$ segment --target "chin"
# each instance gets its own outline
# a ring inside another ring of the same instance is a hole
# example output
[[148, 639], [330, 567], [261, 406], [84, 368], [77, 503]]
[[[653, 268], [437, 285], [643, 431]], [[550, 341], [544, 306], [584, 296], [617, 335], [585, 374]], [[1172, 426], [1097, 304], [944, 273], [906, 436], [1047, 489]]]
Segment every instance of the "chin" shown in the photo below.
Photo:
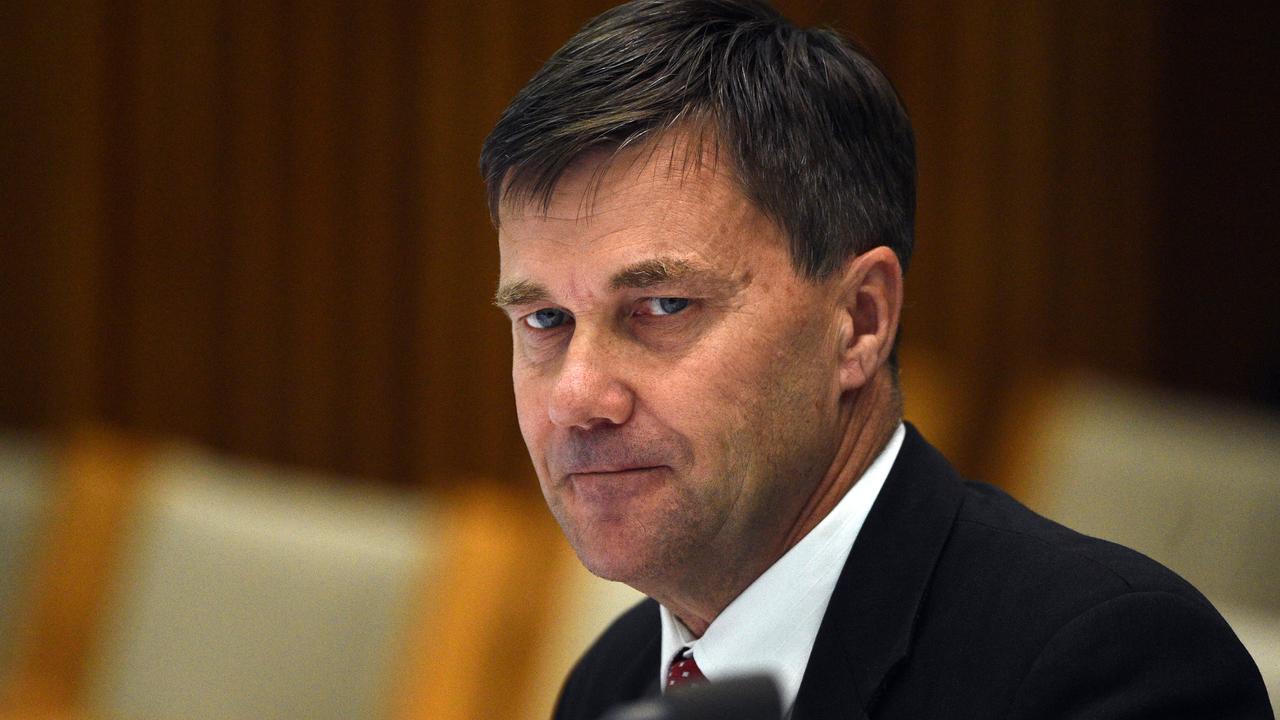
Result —
[[656, 564], [652, 551], [643, 542], [631, 541], [616, 534], [611, 537], [584, 538], [576, 535], [571, 537], [571, 544], [580, 561], [589, 572], [603, 579], [635, 586], [654, 573]]

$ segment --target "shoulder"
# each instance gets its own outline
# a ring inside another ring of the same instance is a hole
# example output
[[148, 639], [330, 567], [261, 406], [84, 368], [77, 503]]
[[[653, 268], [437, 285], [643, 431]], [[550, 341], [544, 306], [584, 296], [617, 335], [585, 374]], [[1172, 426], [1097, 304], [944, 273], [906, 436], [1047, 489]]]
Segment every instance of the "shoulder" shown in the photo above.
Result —
[[[1222, 717], [1248, 717], [1247, 709], [1261, 685], [1257, 669], [1223, 618], [1193, 586], [1162, 565], [1131, 549], [1078, 533], [1040, 516], [996, 488], [968, 481], [951, 531], [937, 565], [919, 628], [919, 661], [956, 665], [955, 648], [962, 648], [967, 658], [988, 679], [1001, 677], [998, 706], [1010, 708], [1014, 717], [1048, 717], [1077, 703], [1096, 703], [1075, 708], [1086, 715], [1109, 716], [1104, 710], [1124, 706], [1140, 708], [1157, 699], [1169, 707], [1216, 706]], [[1246, 714], [1228, 712], [1234, 703], [1243, 703]]]
[[1210, 602], [1183, 578], [1141, 553], [1105, 540], [1086, 536], [1038, 515], [995, 487], [966, 481], [963, 499], [931, 581], [931, 610], [957, 623], [970, 618], [985, 617], [991, 639], [1018, 639], [1030, 653], [1046, 647], [1057, 632], [1104, 608], [1118, 609], [1154, 604], [1176, 606], [1184, 613], [1200, 613], [1208, 623], [1220, 625], [1225, 639], [1235, 638]]
[[[1058, 613], [1068, 616], [1121, 594], [1149, 592], [1167, 593], [1213, 612], [1210, 603], [1188, 582], [1155, 561], [1131, 549], [1103, 540], [1084, 535], [1038, 515], [997, 488], [980, 483], [965, 481], [963, 498], [939, 565], [938, 582], [945, 583], [959, 573], [999, 589], [1005, 596], [1004, 602], [1028, 603], [1042, 615]], [[1000, 606], [999, 598], [993, 597], [987, 599]]]
[[1225, 622], [1211, 607], [1180, 594], [1163, 591], [1128, 591], [1091, 607], [1059, 627], [1039, 651], [1010, 702], [1009, 718], [1046, 718], [1055, 716], [1129, 717], [1134, 715], [1172, 717], [1270, 718], [1269, 701], [1257, 668]]
[[647, 598], [633, 607], [613, 622], [586, 652], [571, 672], [561, 692], [555, 714], [556, 720], [595, 720], [616, 704], [641, 697], [651, 688], [656, 690], [660, 647], [660, 622], [657, 602]]

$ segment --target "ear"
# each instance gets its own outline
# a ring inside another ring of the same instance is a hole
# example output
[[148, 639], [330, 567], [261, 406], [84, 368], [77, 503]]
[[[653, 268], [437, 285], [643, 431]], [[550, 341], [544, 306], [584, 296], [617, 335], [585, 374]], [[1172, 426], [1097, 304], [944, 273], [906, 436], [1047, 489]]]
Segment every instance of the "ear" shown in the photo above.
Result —
[[867, 384], [888, 361], [897, 333], [903, 297], [903, 276], [901, 266], [894, 252], [886, 246], [878, 246], [855, 257], [839, 275], [841, 295], [839, 380], [842, 391], [855, 390]]

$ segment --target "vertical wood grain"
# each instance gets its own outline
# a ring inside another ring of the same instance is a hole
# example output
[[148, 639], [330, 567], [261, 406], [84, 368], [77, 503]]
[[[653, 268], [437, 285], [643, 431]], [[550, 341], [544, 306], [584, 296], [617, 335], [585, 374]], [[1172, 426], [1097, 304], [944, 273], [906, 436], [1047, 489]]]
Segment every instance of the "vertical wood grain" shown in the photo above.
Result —
[[345, 126], [341, 97], [350, 81], [348, 59], [344, 55], [345, 17], [333, 4], [286, 3], [285, 112], [290, 126], [283, 150], [286, 159], [285, 202], [285, 316], [282, 329], [286, 344], [285, 407], [278, 409], [286, 430], [287, 459], [307, 465], [333, 467], [339, 454], [338, 393], [344, 379], [339, 377], [338, 352], [343, 339], [338, 324], [345, 298], [338, 295], [340, 243], [338, 220], [340, 208], [351, 200], [343, 195], [341, 157], [343, 138], [338, 134]]
[[54, 62], [63, 45], [72, 45], [72, 40], [60, 31], [56, 9], [7, 4], [0, 8], [0, 59], [7, 71], [0, 73], [0, 159], [6, 171], [0, 175], [0, 243], [0, 333], [0, 411], [14, 423], [36, 425], [50, 421], [50, 399], [42, 389], [48, 381], [53, 349], [52, 330], [46, 325], [49, 297], [46, 293], [46, 249], [56, 209], [51, 202], [58, 183], [46, 162], [57, 140], [49, 130], [48, 120], [56, 103], [50, 89], [63, 85], [74, 69]]
[[57, 13], [49, 29], [62, 34], [59, 56], [43, 66], [53, 71], [45, 78], [52, 101], [46, 129], [51, 135], [45, 159], [51, 171], [51, 207], [57, 210], [46, 215], [47, 231], [42, 247], [47, 251], [40, 277], [44, 278], [45, 303], [43, 321], [50, 338], [46, 390], [50, 416], [70, 423], [95, 417], [100, 410], [99, 381], [94, 358], [101, 352], [99, 330], [99, 303], [103, 277], [102, 257], [103, 221], [102, 162], [105, 142], [98, 99], [104, 75], [102, 64], [103, 7], [100, 2], [87, 2], [75, 7], [53, 5], [50, 9]]
[[[510, 397], [508, 324], [486, 304], [496, 276], [496, 249], [475, 164], [481, 141], [507, 101], [551, 52], [611, 0], [323, 3], [204, 0], [177, 5], [149, 0], [86, 0], [64, 6], [11, 3], [3, 7], [4, 111], [4, 261], [0, 271], [0, 423], [52, 428], [81, 419], [102, 419], [147, 432], [182, 434], [244, 455], [402, 481], [469, 474], [525, 479], [530, 473]], [[1177, 167], [1162, 157], [1196, 134], [1168, 115], [1170, 83], [1160, 84], [1164, 48], [1175, 46], [1156, 4], [987, 0], [961, 5], [785, 0], [779, 5], [802, 22], [831, 23], [861, 39], [886, 66], [913, 114], [919, 149], [918, 249], [907, 283], [904, 343], [955, 390], [946, 395], [957, 436], [942, 443], [971, 471], [979, 468], [991, 435], [980, 420], [1009, 391], [1006, 377], [1080, 365], [1146, 377], [1155, 367], [1180, 368], [1177, 323], [1157, 318], [1154, 298], [1196, 273], [1161, 267], [1156, 232], [1178, 209], [1160, 206], [1157, 174]]]
[[287, 183], [284, 148], [292, 131], [285, 107], [287, 27], [280, 3], [229, 2], [224, 5], [226, 76], [222, 83], [226, 89], [228, 143], [224, 192], [227, 234], [222, 240], [227, 258], [221, 291], [225, 298], [223, 385], [218, 416], [221, 444], [236, 451], [260, 457], [282, 456], [288, 425], [282, 417], [286, 404], [286, 354], [285, 317], [287, 286], [285, 281], [287, 221], [284, 213]]
[[215, 5], [207, 3], [187, 7], [165, 2], [136, 2], [136, 94], [128, 109], [136, 132], [131, 234], [124, 239], [133, 262], [125, 272], [128, 277], [126, 304], [129, 313], [126, 346], [130, 395], [127, 401], [131, 416], [143, 429], [201, 437], [209, 434], [213, 412], [213, 380], [218, 362], [218, 341], [213, 332], [219, 311], [213, 290], [221, 240], [216, 234], [215, 181], [219, 113], [216, 93]]
[[350, 207], [343, 233], [348, 250], [349, 270], [343, 277], [348, 301], [346, 311], [347, 341], [342, 344], [344, 374], [354, 380], [344, 384], [345, 404], [343, 431], [349, 438], [341, 465], [357, 474], [385, 477], [393, 474], [398, 403], [391, 401], [403, 387], [394, 356], [400, 294], [408, 291], [396, 267], [399, 231], [395, 209], [397, 147], [404, 141], [398, 119], [401, 86], [397, 83], [399, 34], [406, 31], [389, 2], [370, 2], [353, 19], [354, 46], [351, 115], [351, 154], [352, 174]]

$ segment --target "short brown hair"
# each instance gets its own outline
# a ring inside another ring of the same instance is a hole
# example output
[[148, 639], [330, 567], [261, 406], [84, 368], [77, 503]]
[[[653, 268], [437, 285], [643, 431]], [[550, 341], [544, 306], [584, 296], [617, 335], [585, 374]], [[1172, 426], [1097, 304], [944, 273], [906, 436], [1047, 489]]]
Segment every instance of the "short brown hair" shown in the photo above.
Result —
[[915, 202], [915, 158], [913, 133], [905, 109], [888, 79], [862, 51], [832, 29], [796, 27], [763, 1], [753, 0], [634, 0], [593, 18], [539, 69], [506, 109], [483, 146], [480, 163], [495, 224], [502, 202], [536, 201], [548, 208], [557, 180], [574, 161], [588, 151], [617, 150], [655, 139], [667, 130], [690, 124], [709, 125], [717, 143], [728, 147], [736, 178], [747, 197], [787, 233], [793, 267], [809, 279], [823, 279], [858, 253], [879, 245], [890, 246], [905, 269], [912, 251]]

